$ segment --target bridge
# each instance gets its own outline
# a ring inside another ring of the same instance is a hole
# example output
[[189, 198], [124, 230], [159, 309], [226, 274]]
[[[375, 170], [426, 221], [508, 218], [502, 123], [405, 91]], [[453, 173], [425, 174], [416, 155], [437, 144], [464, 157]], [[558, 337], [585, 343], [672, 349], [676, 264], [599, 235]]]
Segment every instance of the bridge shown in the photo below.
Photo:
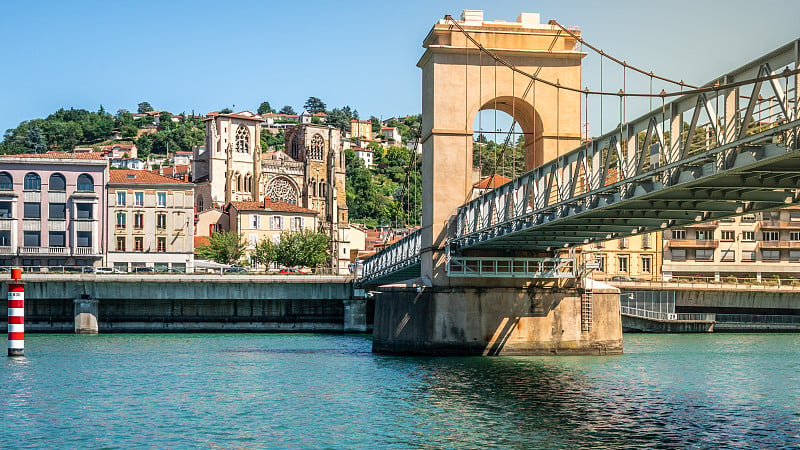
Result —
[[[376, 305], [375, 350], [389, 352], [494, 354], [611, 351], [621, 351], [621, 333], [617, 334], [619, 304], [594, 294], [605, 288], [584, 278], [593, 265], [571, 257], [576, 246], [775, 208], [799, 202], [800, 160], [798, 103], [800, 40], [790, 43], [698, 87], [645, 72], [599, 51], [600, 58], [621, 64], [624, 72], [636, 72], [675, 86], [675, 90], [645, 93], [580, 88], [583, 48], [598, 50], [583, 40], [578, 30], [555, 23], [539, 24], [538, 14], [521, 14], [516, 22], [486, 22], [479, 11], [465, 11], [460, 21], [447, 16], [436, 24], [424, 41], [425, 52], [417, 65], [423, 70], [423, 215], [421, 228], [365, 261], [359, 285], [380, 291]], [[523, 131], [526, 172], [508, 183], [470, 200], [474, 116], [487, 108], [507, 112]], [[619, 99], [619, 124], [595, 139], [581, 134], [581, 112], [587, 117], [591, 97], [600, 97], [600, 116], [607, 98]], [[625, 117], [627, 100], [646, 97], [655, 108], [631, 121]], [[400, 282], [417, 289], [414, 293], [384, 286]], [[485, 309], [498, 310], [490, 320]]]

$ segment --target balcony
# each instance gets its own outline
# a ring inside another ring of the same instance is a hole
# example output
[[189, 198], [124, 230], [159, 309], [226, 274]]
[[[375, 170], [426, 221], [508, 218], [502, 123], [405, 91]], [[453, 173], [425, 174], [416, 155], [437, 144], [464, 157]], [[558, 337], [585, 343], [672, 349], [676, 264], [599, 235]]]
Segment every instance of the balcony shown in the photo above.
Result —
[[719, 240], [709, 240], [687, 239], [672, 239], [666, 242], [666, 248], [684, 248], [707, 249], [716, 249], [719, 245]]
[[763, 220], [759, 222], [761, 230], [772, 230], [791, 229], [800, 230], [800, 221], [791, 221], [769, 220]]
[[66, 247], [49, 247], [45, 249], [48, 254], [55, 255], [62, 255], [67, 256], [71, 253], [69, 251], [70, 249]]
[[10, 230], [14, 227], [15, 221], [16, 223], [15, 219], [9, 218], [0, 218], [0, 230], [2, 230], [6, 231]]
[[16, 251], [14, 247], [10, 246], [0, 246], [0, 255], [15, 255]]
[[760, 241], [755, 248], [766, 249], [779, 249], [800, 250], [800, 241]]
[[74, 256], [98, 256], [101, 254], [92, 247], [76, 247], [72, 249], [72, 252]]
[[47, 253], [47, 248], [44, 248], [36, 246], [34, 247], [19, 247], [19, 254], [23, 255], [30, 254], [40, 254]]
[[686, 225], [682, 228], [695, 229], [713, 229], [717, 228], [719, 224], [719, 220], [715, 220], [713, 221], [705, 222]]

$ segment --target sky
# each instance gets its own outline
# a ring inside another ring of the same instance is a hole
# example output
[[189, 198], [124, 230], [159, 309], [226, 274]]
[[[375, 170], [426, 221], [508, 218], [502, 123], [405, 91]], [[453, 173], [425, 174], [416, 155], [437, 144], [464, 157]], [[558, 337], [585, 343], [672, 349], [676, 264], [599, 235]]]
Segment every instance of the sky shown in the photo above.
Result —
[[[0, 18], [1, 54], [0, 130], [11, 128], [23, 120], [44, 117], [62, 107], [135, 111], [138, 103], [146, 100], [157, 110], [204, 113], [223, 108], [256, 110], [261, 101], [268, 101], [276, 109], [288, 104], [299, 112], [308, 96], [319, 97], [331, 108], [348, 105], [357, 110], [362, 118], [413, 114], [421, 111], [421, 71], [415, 66], [423, 51], [421, 43], [434, 23], [448, 13], [459, 19], [462, 9], [483, 9], [485, 20], [515, 20], [519, 12], [539, 12], [543, 23], [553, 18], [564, 25], [579, 26], [585, 41], [626, 62], [671, 78], [698, 85], [800, 37], [800, 1], [644, 1], [447, 1], [361, 2], [351, 1], [257, 2], [155, 1], [140, 0], [133, 2], [82, 1], [4, 2]], [[597, 89], [596, 64], [585, 60], [584, 85]]]

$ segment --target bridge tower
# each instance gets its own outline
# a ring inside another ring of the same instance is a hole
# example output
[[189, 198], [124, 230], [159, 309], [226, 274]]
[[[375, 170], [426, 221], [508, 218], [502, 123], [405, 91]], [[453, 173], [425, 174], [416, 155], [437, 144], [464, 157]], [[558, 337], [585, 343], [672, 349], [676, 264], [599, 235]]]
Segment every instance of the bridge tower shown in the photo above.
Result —
[[[473, 123], [479, 111], [493, 109], [508, 113], [520, 126], [525, 138], [525, 170], [530, 170], [580, 145], [581, 93], [558, 89], [559, 85], [580, 89], [582, 52], [577, 49], [578, 41], [555, 25], [539, 24], [539, 14], [522, 13], [515, 22], [483, 21], [483, 11], [464, 11], [458, 23], [448, 16], [435, 24], [423, 42], [424, 52], [417, 65], [422, 69], [422, 157], [423, 203], [421, 241], [421, 289], [385, 288], [377, 295], [373, 348], [376, 352], [438, 354], [517, 354], [622, 352], [618, 291], [595, 289], [591, 298], [594, 303], [594, 328], [589, 331], [581, 304], [582, 294], [576, 289], [541, 289], [531, 287], [531, 279], [516, 278], [448, 277], [446, 245], [449, 220], [458, 207], [470, 199], [472, 188]], [[512, 68], [535, 75], [537, 82]], [[485, 251], [472, 256], [500, 256]], [[617, 320], [605, 321], [604, 310]]]

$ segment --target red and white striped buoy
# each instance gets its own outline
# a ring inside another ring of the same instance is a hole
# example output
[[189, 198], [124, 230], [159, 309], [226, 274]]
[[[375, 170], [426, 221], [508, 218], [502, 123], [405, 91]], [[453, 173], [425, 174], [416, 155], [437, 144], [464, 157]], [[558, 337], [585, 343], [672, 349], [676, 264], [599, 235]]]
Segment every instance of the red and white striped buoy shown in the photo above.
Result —
[[21, 269], [15, 268], [11, 271], [11, 281], [8, 286], [8, 356], [24, 356], [24, 283], [15, 280], [21, 280]]

